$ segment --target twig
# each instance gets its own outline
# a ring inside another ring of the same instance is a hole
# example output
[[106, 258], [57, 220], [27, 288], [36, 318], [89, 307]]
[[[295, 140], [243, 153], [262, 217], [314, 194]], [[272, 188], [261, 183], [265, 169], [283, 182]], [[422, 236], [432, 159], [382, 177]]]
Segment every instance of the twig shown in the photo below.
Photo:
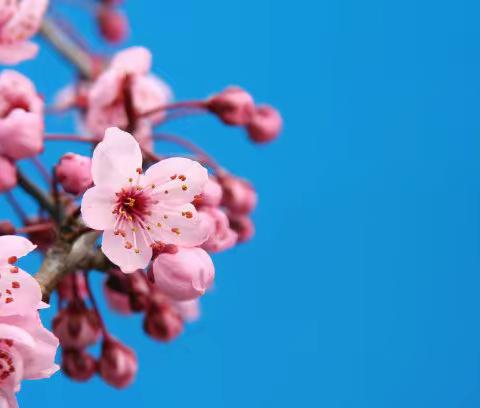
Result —
[[56, 215], [55, 206], [51, 199], [43, 190], [39, 188], [19, 170], [17, 170], [17, 174], [18, 184], [23, 190], [37, 201], [43, 209], [47, 211], [54, 219]]
[[80, 269], [85, 270], [95, 269], [103, 271], [111, 268], [111, 264], [101, 251], [94, 247], [95, 242], [98, 237], [98, 232], [93, 231], [82, 235], [72, 244], [61, 238], [48, 250], [41, 267], [35, 277], [41, 288], [44, 301], [48, 302], [51, 293], [63, 277], [69, 273]]
[[93, 66], [93, 62], [91, 56], [76, 44], [74, 41], [67, 37], [60, 27], [52, 20], [48, 18], [44, 18], [40, 30], [40, 32], [52, 45], [55, 48], [69, 61], [74, 64], [82, 75], [87, 78], [92, 78], [94, 73]]

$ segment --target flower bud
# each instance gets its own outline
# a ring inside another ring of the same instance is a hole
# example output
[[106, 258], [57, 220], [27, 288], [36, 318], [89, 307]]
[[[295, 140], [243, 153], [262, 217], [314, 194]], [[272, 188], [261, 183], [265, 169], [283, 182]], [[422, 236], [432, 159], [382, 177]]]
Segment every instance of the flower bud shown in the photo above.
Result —
[[62, 357], [62, 369], [65, 374], [69, 377], [77, 381], [82, 382], [89, 380], [95, 373], [97, 368], [95, 359], [88, 353], [82, 350], [66, 349], [68, 350], [63, 350]]
[[92, 184], [91, 165], [91, 159], [88, 157], [72, 153], [68, 153], [63, 155], [55, 169], [57, 179], [65, 191], [74, 195], [79, 195], [84, 193]]
[[17, 185], [17, 175], [16, 168], [12, 162], [4, 157], [0, 156], [0, 192], [4, 192], [10, 190]]
[[128, 21], [125, 15], [111, 6], [106, 6], [104, 7], [100, 7], [97, 15], [97, 19], [101, 35], [106, 40], [113, 43], [117, 43], [123, 41], [126, 37], [128, 35], [129, 27]]
[[221, 185], [217, 182], [215, 178], [210, 175], [207, 182], [205, 185], [201, 195], [197, 197], [194, 201], [194, 205], [199, 206], [210, 206], [215, 207], [219, 205], [222, 199], [223, 194]]
[[150, 289], [147, 281], [145, 276], [142, 271], [136, 271], [138, 272], [126, 275], [130, 282], [130, 306], [132, 310], [137, 312], [145, 310], [148, 304], [150, 295]]
[[238, 242], [243, 242], [247, 241], [251, 239], [255, 233], [255, 227], [250, 217], [246, 215], [236, 214], [230, 214], [229, 217], [230, 222], [230, 226], [238, 235]]
[[172, 302], [172, 305], [177, 311], [185, 322], [193, 322], [199, 319], [200, 313], [200, 303], [198, 299], [186, 301], [180, 301]]
[[69, 303], [67, 307], [59, 312], [53, 321], [53, 332], [59, 338], [61, 346], [67, 348], [82, 349], [93, 344], [99, 339], [101, 332], [101, 325], [97, 313], [93, 310], [86, 307], [84, 302], [80, 300], [76, 300]]
[[233, 86], [227, 88], [218, 94], [210, 98], [207, 102], [208, 109], [215, 114], [227, 125], [245, 125], [250, 122], [250, 120], [255, 110], [255, 105], [251, 95], [240, 87]]
[[66, 300], [71, 301], [75, 299], [83, 299], [87, 297], [87, 289], [86, 284], [85, 277], [81, 271], [69, 274], [62, 279], [57, 286], [57, 290], [61, 300]]
[[221, 178], [221, 183], [223, 187], [223, 198], [222, 203], [232, 212], [243, 214], [251, 213], [257, 204], [257, 195], [252, 185], [247, 181], [231, 175], [226, 175]]
[[152, 271], [152, 277], [156, 286], [160, 291], [174, 300], [190, 300], [198, 297], [204, 294], [207, 289], [211, 286], [214, 278], [214, 265], [208, 253], [199, 248], [180, 248], [176, 254], [161, 253], [154, 261]]
[[15, 235], [16, 230], [14, 226], [11, 222], [7, 220], [2, 220], [4, 221], [0, 221], [0, 236], [7, 235]]
[[166, 342], [174, 339], [182, 332], [184, 324], [179, 312], [167, 302], [161, 303], [153, 303], [147, 310], [144, 320], [144, 328], [145, 332], [155, 339]]
[[257, 107], [257, 108], [246, 128], [249, 136], [251, 140], [257, 143], [263, 143], [271, 141], [277, 137], [282, 130], [283, 122], [281, 115], [277, 110], [270, 106], [265, 105]]
[[98, 370], [101, 377], [109, 384], [117, 388], [124, 388], [132, 383], [135, 377], [137, 370], [137, 360], [134, 351], [113, 338], [108, 338], [103, 342], [101, 354], [98, 364]]
[[214, 252], [220, 252], [228, 249], [234, 246], [237, 241], [237, 233], [230, 228], [229, 220], [225, 213], [221, 209], [213, 207], [202, 207], [199, 212], [202, 222], [206, 224], [209, 232], [209, 238], [200, 246], [207, 251]]

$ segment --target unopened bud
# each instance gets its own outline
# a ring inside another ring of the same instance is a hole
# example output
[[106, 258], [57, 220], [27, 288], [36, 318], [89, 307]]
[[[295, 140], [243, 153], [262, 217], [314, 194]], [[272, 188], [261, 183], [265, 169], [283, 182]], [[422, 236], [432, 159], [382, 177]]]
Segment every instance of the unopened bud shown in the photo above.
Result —
[[55, 169], [57, 179], [65, 191], [76, 196], [82, 194], [92, 185], [91, 164], [91, 159], [88, 157], [72, 153], [68, 153], [63, 155]]
[[233, 86], [227, 88], [218, 94], [211, 97], [207, 102], [207, 106], [209, 110], [217, 115], [225, 124], [230, 125], [242, 126], [249, 123], [255, 109], [255, 105], [251, 95], [240, 87]]
[[131, 384], [135, 377], [138, 368], [137, 361], [134, 351], [113, 338], [108, 338], [103, 342], [101, 354], [98, 364], [98, 370], [101, 377], [109, 384], [117, 388], [124, 388], [130, 384]]
[[96, 362], [94, 358], [88, 353], [82, 350], [67, 349], [63, 351], [62, 356], [62, 369], [65, 374], [69, 377], [77, 381], [82, 382], [89, 380], [96, 372]]
[[274, 140], [280, 133], [282, 129], [283, 123], [282, 117], [278, 111], [272, 107], [267, 105], [257, 107], [257, 108], [246, 128], [249, 136], [251, 140], [257, 143], [265, 143]]

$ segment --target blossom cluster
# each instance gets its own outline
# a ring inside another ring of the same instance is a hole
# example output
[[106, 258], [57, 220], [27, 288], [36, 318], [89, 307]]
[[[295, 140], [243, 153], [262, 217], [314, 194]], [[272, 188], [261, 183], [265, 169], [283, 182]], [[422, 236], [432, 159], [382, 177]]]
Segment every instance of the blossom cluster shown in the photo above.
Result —
[[[214, 254], [228, 250], [251, 239], [254, 234], [253, 212], [257, 204], [257, 193], [250, 182], [229, 172], [205, 152], [186, 138], [161, 132], [164, 123], [193, 114], [211, 114], [228, 126], [242, 127], [252, 143], [265, 143], [276, 139], [282, 128], [282, 118], [274, 107], [257, 103], [248, 92], [235, 85], [202, 99], [176, 101], [168, 84], [152, 72], [152, 54], [147, 48], [139, 46], [126, 48], [109, 57], [101, 57], [89, 51], [72, 27], [46, 15], [48, 0], [0, 0], [0, 63], [12, 65], [35, 57], [39, 47], [30, 40], [40, 30], [78, 69], [80, 74], [73, 83], [62, 87], [52, 106], [47, 106], [36, 85], [20, 72], [9, 68], [0, 71], [0, 192], [19, 218], [19, 225], [6, 218], [0, 222], [0, 407], [16, 408], [15, 395], [23, 379], [39, 379], [52, 375], [58, 368], [54, 362], [57, 346], [61, 346], [61, 368], [64, 374], [77, 381], [86, 381], [97, 374], [109, 385], [122, 389], [132, 383], [138, 368], [134, 347], [125, 345], [111, 333], [91, 288], [91, 274], [103, 273], [103, 294], [110, 309], [122, 315], [142, 313], [144, 332], [155, 340], [166, 342], [173, 340], [183, 332], [185, 324], [198, 320], [200, 312], [199, 300], [212, 287], [215, 277]], [[128, 22], [117, 0], [97, 0], [91, 13], [102, 37], [108, 42], [119, 43], [129, 32]], [[74, 110], [78, 128], [77, 135], [49, 133], [45, 125], [45, 114], [59, 115]], [[49, 169], [39, 156], [51, 141], [70, 141], [70, 149]], [[42, 265], [34, 276], [17, 267], [16, 260], [35, 249], [43, 257]], [[52, 333], [42, 326], [38, 311], [46, 307], [52, 295], [58, 298], [58, 311], [52, 323]], [[172, 156], [157, 152], [160, 143], [166, 141], [189, 151], [186, 155]], [[28, 194], [38, 206], [38, 212], [33, 215], [26, 211], [18, 189]], [[34, 183], [22, 164], [24, 160], [30, 161], [43, 179], [43, 184]], [[90, 144], [92, 154], [87, 156], [74, 151], [77, 144]], [[92, 351], [95, 344], [100, 345], [98, 356]]]

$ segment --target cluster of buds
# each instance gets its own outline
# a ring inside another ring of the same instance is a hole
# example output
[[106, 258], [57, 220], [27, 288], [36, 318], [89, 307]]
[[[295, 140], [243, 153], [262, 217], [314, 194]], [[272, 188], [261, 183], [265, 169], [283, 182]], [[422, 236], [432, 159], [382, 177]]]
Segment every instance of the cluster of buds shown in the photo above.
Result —
[[232, 86], [209, 98], [206, 102], [206, 106], [208, 110], [217, 115], [222, 122], [228, 125], [245, 127], [250, 139], [254, 142], [259, 143], [269, 142], [275, 139], [281, 131], [282, 127], [282, 118], [278, 111], [274, 108], [268, 105], [256, 105], [253, 98], [248, 92], [237, 86]]

